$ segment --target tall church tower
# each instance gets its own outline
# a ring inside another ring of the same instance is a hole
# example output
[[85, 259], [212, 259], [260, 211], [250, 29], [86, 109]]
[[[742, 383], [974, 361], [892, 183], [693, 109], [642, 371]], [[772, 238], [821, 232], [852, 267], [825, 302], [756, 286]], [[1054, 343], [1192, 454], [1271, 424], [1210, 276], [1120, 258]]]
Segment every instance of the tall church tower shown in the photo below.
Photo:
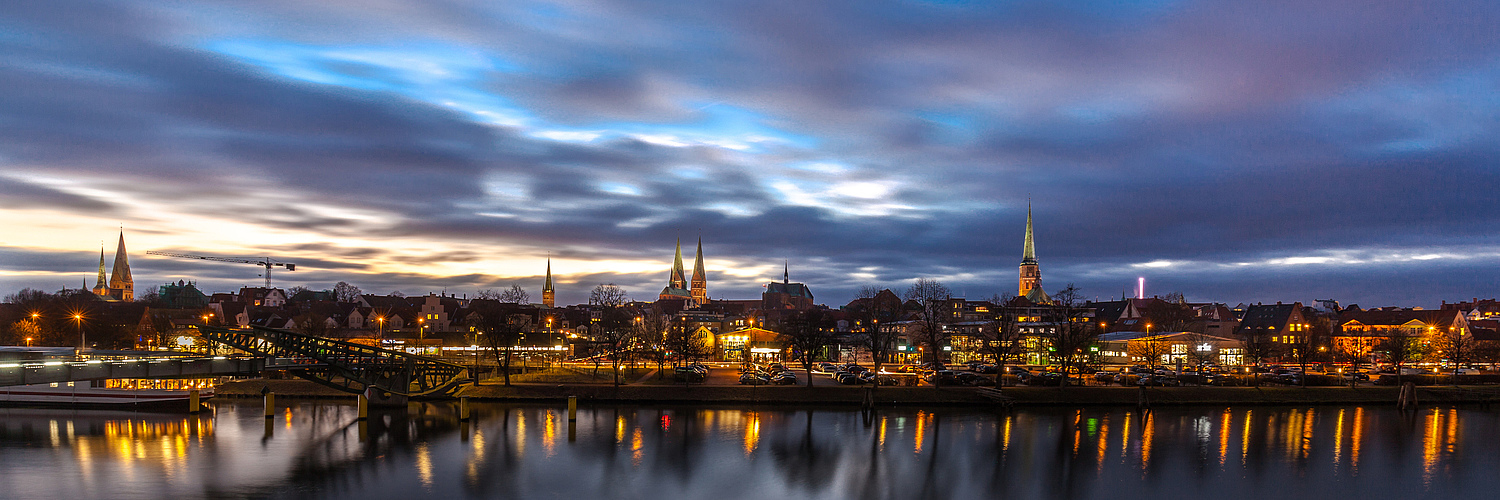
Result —
[[133, 282], [127, 256], [125, 244], [123, 238], [123, 232], [120, 232], [117, 249], [109, 283], [109, 288], [116, 299], [128, 302], [133, 301]]
[[96, 283], [91, 292], [101, 297], [110, 297], [110, 291], [108, 287], [109, 280], [106, 275], [104, 250], [101, 242], [101, 248]]
[[547, 263], [545, 284], [542, 293], [542, 302], [545, 308], [555, 308], [555, 295], [550, 265], [550, 258], [549, 256]]
[[685, 275], [684, 267], [680, 243], [680, 238], [677, 242], [674, 260], [674, 264], [669, 279], [669, 287], [676, 289], [686, 289], [688, 285]]
[[1042, 289], [1038, 262], [1035, 253], [1033, 231], [1033, 224], [1030, 203], [1028, 203], [1027, 221], [1024, 241], [1023, 258], [1019, 267], [1018, 296], [1025, 297], [1038, 304], [1049, 304], [1050, 300]]
[[708, 303], [708, 299], [706, 291], [706, 274], [704, 266], [701, 236], [698, 241], [695, 265], [691, 280], [691, 296], [695, 304], [701, 306]]
[[[688, 282], [685, 276], [685, 272], [683, 262], [680, 242], [680, 238], [677, 243], [673, 266], [669, 278], [669, 282], [659, 295], [659, 300], [684, 300], [688, 301], [695, 300], [693, 293], [688, 290]], [[696, 284], [696, 274], [694, 280]]]

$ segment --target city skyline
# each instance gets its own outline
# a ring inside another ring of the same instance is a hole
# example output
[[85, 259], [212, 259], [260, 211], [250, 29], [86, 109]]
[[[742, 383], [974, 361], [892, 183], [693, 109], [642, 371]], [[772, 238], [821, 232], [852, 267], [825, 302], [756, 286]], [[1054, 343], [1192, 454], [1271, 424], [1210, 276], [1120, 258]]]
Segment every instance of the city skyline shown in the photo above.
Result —
[[1207, 2], [819, 5], [650, 7], [625, 3], [533, 3], [478, 6], [391, 2], [377, 10], [353, 5], [262, 2], [214, 6], [72, 1], [0, 7], [7, 27], [0, 44], [12, 63], [0, 69], [0, 211], [0, 290], [93, 286], [98, 246], [124, 227], [137, 291], [186, 278], [214, 290], [260, 285], [256, 267], [146, 257], [148, 250], [295, 261], [297, 272], [276, 271], [275, 286], [325, 288], [344, 280], [372, 293], [464, 293], [519, 284], [539, 298], [549, 253], [558, 304], [583, 302], [594, 283], [616, 282], [647, 301], [666, 283], [674, 241], [702, 238], [710, 298], [753, 298], [791, 262], [791, 276], [836, 306], [866, 283], [897, 289], [922, 276], [939, 279], [969, 299], [1014, 292], [1029, 198], [1034, 201], [1037, 256], [1049, 291], [1074, 282], [1090, 298], [1117, 298], [1146, 276], [1148, 295], [1181, 292], [1191, 300], [1228, 302], [1340, 300], [1346, 304], [1423, 306], [1495, 295], [1500, 243], [1489, 229], [1499, 217], [1496, 129], [1500, 7], [1470, 2], [1356, 2], [1338, 7]]

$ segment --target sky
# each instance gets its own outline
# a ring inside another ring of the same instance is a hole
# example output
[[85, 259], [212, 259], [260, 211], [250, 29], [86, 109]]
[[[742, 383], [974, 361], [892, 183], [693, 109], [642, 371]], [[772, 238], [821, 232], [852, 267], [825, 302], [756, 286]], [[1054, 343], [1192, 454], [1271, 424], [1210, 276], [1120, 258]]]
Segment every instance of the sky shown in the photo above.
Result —
[[1241, 303], [1333, 299], [1365, 306], [1423, 306], [1497, 295], [1500, 245], [1500, 2], [1470, 1], [851, 1], [664, 2], [375, 0], [133, 1], [0, 2], [0, 292], [93, 285], [101, 244], [110, 261], [123, 228], [138, 293], [164, 282], [193, 279], [210, 292], [261, 284], [258, 267], [148, 256], [149, 250], [228, 257], [267, 257], [297, 264], [297, 271], [273, 273], [274, 285], [325, 289], [344, 280], [370, 293], [468, 293], [520, 284], [537, 300], [549, 255], [561, 304], [583, 302], [594, 284], [617, 283], [635, 299], [652, 300], [664, 285], [679, 238], [689, 267], [701, 236], [712, 298], [758, 298], [762, 284], [789, 273], [828, 305], [844, 305], [863, 284], [900, 289], [919, 277], [937, 278], [968, 299], [1015, 292], [1028, 203], [1034, 213], [1037, 253], [1046, 290], [1075, 284], [1087, 298], [1117, 299], [1145, 276], [1148, 295], [1182, 292], [1190, 301]]

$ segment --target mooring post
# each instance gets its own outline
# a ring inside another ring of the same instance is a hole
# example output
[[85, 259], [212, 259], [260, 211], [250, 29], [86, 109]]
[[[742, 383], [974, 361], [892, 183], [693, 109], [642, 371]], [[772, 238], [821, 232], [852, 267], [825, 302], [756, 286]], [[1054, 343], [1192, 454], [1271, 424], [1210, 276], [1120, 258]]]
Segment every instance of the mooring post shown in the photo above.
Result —
[[366, 394], [362, 393], [357, 396], [357, 420], [364, 421], [368, 419], [370, 402]]
[[196, 414], [201, 411], [200, 394], [199, 389], [194, 388], [190, 390], [189, 397], [189, 414]]
[[459, 397], [459, 420], [466, 422], [470, 420], [470, 414], [469, 397]]
[[264, 398], [264, 417], [268, 419], [273, 418], [275, 411], [275, 397], [274, 392], [266, 391]]
[[569, 396], [568, 401], [568, 422], [576, 422], [577, 404], [577, 396]]

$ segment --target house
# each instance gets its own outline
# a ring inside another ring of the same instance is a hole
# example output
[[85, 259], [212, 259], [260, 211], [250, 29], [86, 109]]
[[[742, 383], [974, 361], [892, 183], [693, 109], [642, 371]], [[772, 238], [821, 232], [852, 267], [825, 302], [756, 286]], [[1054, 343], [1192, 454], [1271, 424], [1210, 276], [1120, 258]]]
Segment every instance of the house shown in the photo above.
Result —
[[1470, 335], [1468, 319], [1462, 309], [1453, 308], [1434, 310], [1402, 309], [1386, 310], [1347, 310], [1342, 315], [1338, 330], [1332, 338], [1332, 346], [1335, 351], [1364, 356], [1371, 354], [1378, 344], [1399, 332], [1416, 337], [1451, 334]]
[[1299, 302], [1284, 304], [1279, 302], [1273, 305], [1253, 305], [1246, 308], [1243, 316], [1234, 332], [1236, 337], [1245, 341], [1268, 341], [1275, 344], [1294, 344], [1307, 342], [1313, 334], [1309, 320], [1303, 313], [1303, 305]]

